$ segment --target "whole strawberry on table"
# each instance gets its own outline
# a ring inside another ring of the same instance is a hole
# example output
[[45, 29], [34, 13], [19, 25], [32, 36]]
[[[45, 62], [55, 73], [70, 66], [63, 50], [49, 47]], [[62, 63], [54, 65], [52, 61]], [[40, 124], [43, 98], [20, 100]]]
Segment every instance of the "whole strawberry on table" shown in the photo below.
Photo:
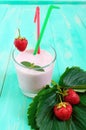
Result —
[[70, 68], [66, 68], [65, 72], [62, 74], [58, 83], [58, 84], [54, 81], [52, 81], [52, 86], [47, 85], [34, 97], [32, 102], [29, 106], [27, 114], [28, 122], [28, 123], [31, 127], [31, 129], [36, 130], [86, 130], [86, 71], [85, 71], [78, 67], [72, 67]]

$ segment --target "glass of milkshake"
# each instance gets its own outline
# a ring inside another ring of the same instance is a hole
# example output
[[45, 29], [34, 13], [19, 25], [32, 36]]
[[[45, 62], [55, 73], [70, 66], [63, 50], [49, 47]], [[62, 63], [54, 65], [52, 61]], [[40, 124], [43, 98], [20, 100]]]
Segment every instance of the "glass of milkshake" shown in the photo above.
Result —
[[[49, 85], [51, 83], [53, 70], [54, 66], [54, 63], [56, 59], [56, 53], [54, 48], [52, 47], [47, 47], [45, 48], [43, 50], [43, 47], [40, 51], [40, 54], [36, 54], [36, 55], [33, 54], [34, 50], [32, 49], [28, 49], [22, 52], [19, 52], [16, 48], [13, 52], [13, 59], [15, 63], [15, 66], [18, 78], [19, 84], [20, 87], [24, 95], [28, 96], [29, 97], [34, 97], [37, 93], [40, 90], [47, 85]], [[35, 68], [33, 67], [28, 68], [28, 67], [22, 64], [22, 62], [30, 62], [31, 64], [36, 66]]]

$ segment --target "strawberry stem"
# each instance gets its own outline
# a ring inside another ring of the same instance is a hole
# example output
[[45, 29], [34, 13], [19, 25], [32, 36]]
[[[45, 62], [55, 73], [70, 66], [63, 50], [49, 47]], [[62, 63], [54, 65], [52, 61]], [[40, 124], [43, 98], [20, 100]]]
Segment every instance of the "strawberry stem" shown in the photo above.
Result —
[[20, 33], [20, 29], [18, 27], [18, 38], [22, 37], [21, 36]]
[[59, 85], [53, 80], [51, 82], [53, 86], [56, 85], [58, 90], [61, 92], [62, 92], [62, 91]]
[[62, 91], [59, 85], [57, 85], [57, 88], [61, 93]]
[[51, 80], [52, 85], [57, 85], [57, 83], [53, 80]]
[[60, 94], [59, 97], [60, 101], [62, 104], [62, 100]]
[[53, 86], [56, 85], [57, 89], [59, 92], [56, 92], [62, 94], [63, 95], [61, 88], [61, 86], [59, 86], [53, 79], [51, 82]]

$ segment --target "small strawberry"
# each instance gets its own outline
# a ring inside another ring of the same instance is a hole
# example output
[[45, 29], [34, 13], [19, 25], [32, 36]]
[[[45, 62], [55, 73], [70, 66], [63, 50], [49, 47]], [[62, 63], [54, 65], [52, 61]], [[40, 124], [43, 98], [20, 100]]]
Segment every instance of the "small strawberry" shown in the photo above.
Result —
[[14, 40], [14, 44], [16, 48], [20, 51], [24, 51], [26, 49], [28, 42], [25, 38], [17, 38]]
[[15, 47], [20, 51], [24, 51], [26, 49], [28, 42], [26, 38], [22, 38], [20, 35], [20, 30], [18, 29], [19, 34], [18, 38], [15, 39], [14, 42]]
[[64, 101], [69, 102], [69, 103], [75, 105], [73, 104], [78, 104], [80, 102], [80, 98], [78, 94], [72, 89], [71, 88], [67, 90], [66, 91], [66, 96], [64, 96]]
[[54, 113], [57, 118], [64, 121], [70, 119], [70, 118], [72, 114], [72, 108], [71, 104], [70, 104], [67, 102], [62, 102], [60, 103], [55, 105], [54, 108]]

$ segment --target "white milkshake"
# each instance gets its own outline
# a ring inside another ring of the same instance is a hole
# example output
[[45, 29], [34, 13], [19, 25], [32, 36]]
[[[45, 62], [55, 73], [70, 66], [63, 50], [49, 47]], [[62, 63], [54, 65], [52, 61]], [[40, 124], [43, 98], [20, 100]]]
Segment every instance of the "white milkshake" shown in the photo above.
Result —
[[[23, 52], [19, 52], [18, 56], [17, 54], [16, 56], [14, 51], [13, 55], [13, 58], [16, 64], [16, 69], [18, 77], [19, 83], [21, 89], [24, 94], [25, 95], [30, 97], [34, 97], [40, 89], [41, 89], [46, 86], [46, 85], [51, 83], [52, 75], [54, 64], [55, 59], [56, 57], [55, 50], [52, 48], [51, 48], [54, 54], [53, 56], [51, 51], [51, 55], [48, 51], [43, 50], [42, 49], [40, 54], [33, 55], [33, 51], [32, 49], [30, 50], [26, 50]], [[24, 62], [22, 61], [26, 61], [42, 67], [44, 71], [38, 71], [39, 68], [36, 69], [38, 70], [31, 69], [26, 67], [21, 64], [21, 62]]]

